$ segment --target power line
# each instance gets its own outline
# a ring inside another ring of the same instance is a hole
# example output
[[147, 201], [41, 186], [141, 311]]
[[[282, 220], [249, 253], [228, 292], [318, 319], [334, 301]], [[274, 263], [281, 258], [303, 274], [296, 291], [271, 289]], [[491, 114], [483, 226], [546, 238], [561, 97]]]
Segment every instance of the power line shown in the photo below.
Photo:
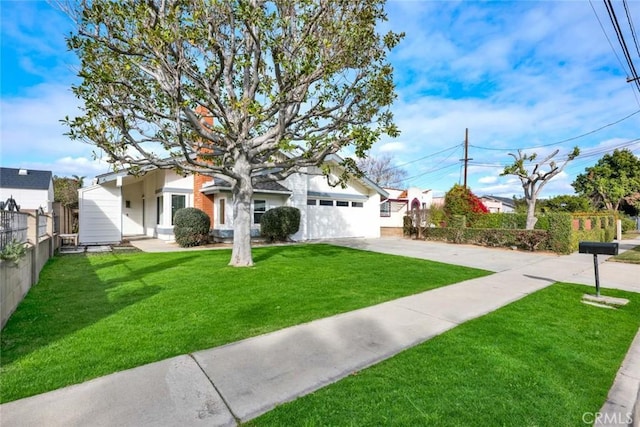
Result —
[[623, 121], [628, 119], [637, 114], [640, 113], [640, 109], [616, 121], [612, 122], [593, 130], [580, 135], [576, 136], [552, 143], [546, 144], [525, 148], [499, 148], [485, 147], [473, 145], [469, 145], [478, 149], [493, 151], [508, 151], [529, 150], [538, 148], [542, 148], [551, 146], [558, 145], [578, 139], [598, 132], [608, 127], [613, 126]]
[[627, 2], [627, 0], [623, 0], [623, 5], [632, 36], [636, 48], [636, 52], [640, 58], [640, 49], [636, 35], [635, 30], [631, 16], [629, 10]]
[[[612, 43], [606, 31], [602, 22], [599, 17], [593, 4], [591, 0], [589, 2], [596, 18], [605, 37], [615, 56], [619, 63], [621, 68], [628, 76], [629, 74]], [[640, 106], [640, 100], [636, 91], [631, 88], [635, 99], [638, 105]], [[605, 5], [607, 1], [605, 0]]]
[[[463, 144], [459, 144], [452, 146], [439, 151], [402, 164], [390, 166], [379, 171], [380, 174], [384, 174], [403, 167], [407, 165], [415, 163], [448, 151], [459, 147]], [[390, 186], [392, 186], [409, 180], [409, 178], [402, 178], [404, 179], [399, 179], [386, 183]]]
[[[456, 166], [458, 165], [457, 161], [456, 163], [451, 164], [437, 168], [428, 170], [419, 174], [410, 177], [403, 180], [404, 181], [409, 182], [413, 181], [417, 178], [439, 171], [452, 166]], [[442, 161], [439, 163], [442, 164], [444, 163], [456, 152], [452, 152]], [[397, 182], [392, 182], [391, 185]], [[454, 148], [460, 147], [459, 146], [459, 145], [455, 147]]]
[[[608, 153], [617, 149], [628, 148], [635, 145], [640, 145], [640, 138], [629, 140], [612, 146], [595, 148], [590, 150], [583, 151], [572, 163], [572, 165], [584, 163], [584, 161], [593, 157]], [[512, 164], [511, 162], [498, 162], [494, 163], [482, 162], [470, 162], [472, 166], [485, 167], [489, 167], [500, 168], [508, 166]], [[568, 160], [568, 154], [557, 159], [563, 161]]]
[[630, 71], [631, 75], [627, 80], [629, 82], [633, 82], [637, 88], [640, 93], [640, 79], [637, 73], [627, 45], [621, 28], [614, 9], [611, 0], [604, 0], [605, 5], [610, 19], [612, 23], [619, 43], [622, 49], [625, 58], [629, 66]]
[[622, 69], [626, 72], [626, 68], [624, 65], [612, 43], [601, 21], [591, 0], [589, 0], [589, 3], [603, 32], [603, 33], [609, 44]]
[[398, 165], [393, 166], [386, 169], [385, 168], [385, 172], [403, 167], [407, 165], [415, 163], [437, 155], [453, 149], [460, 147], [462, 144], [456, 144], [458, 145], [451, 146], [435, 153], [430, 154], [414, 160]]

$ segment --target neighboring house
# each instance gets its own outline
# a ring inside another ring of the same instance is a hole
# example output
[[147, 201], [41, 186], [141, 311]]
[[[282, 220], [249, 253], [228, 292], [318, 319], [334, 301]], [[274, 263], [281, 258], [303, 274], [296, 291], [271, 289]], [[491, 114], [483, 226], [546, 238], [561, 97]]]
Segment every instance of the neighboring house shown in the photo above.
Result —
[[430, 208], [433, 202], [433, 194], [431, 190], [423, 190], [415, 187], [411, 187], [404, 190], [385, 188], [389, 196], [381, 202], [380, 207], [381, 227], [403, 227], [403, 218], [411, 209], [426, 209]]
[[438, 197], [433, 197], [432, 202], [432, 206], [436, 207], [443, 208], [445, 204], [445, 196], [436, 196]]
[[492, 213], [511, 213], [515, 211], [515, 204], [513, 199], [509, 198], [487, 195], [480, 198], [491, 214]]
[[[174, 240], [173, 229], [173, 217], [178, 208], [195, 207], [207, 213], [211, 219], [212, 233], [217, 240], [230, 240], [233, 236], [233, 205], [230, 185], [224, 181], [201, 175], [180, 176], [170, 170], [148, 168], [144, 174], [136, 177], [122, 171], [97, 176], [92, 186], [79, 189], [79, 239], [81, 244], [99, 244], [116, 243], [129, 236], [145, 235], [168, 241]], [[302, 173], [296, 173], [282, 181], [255, 185], [252, 205], [252, 236], [259, 235], [260, 219], [263, 213], [278, 206], [290, 206], [298, 208], [301, 213], [300, 229], [292, 238], [297, 241], [345, 237], [380, 237], [380, 197], [388, 198], [388, 193], [367, 178], [352, 179], [345, 188], [330, 186], [319, 168], [308, 168]], [[333, 154], [325, 161], [336, 171], [334, 179], [340, 174], [338, 163], [342, 160]]]
[[54, 199], [54, 190], [51, 170], [47, 171], [7, 168], [2, 167], [0, 170], [0, 202], [6, 202], [11, 196], [22, 209], [37, 209], [42, 208], [45, 213], [51, 212]]

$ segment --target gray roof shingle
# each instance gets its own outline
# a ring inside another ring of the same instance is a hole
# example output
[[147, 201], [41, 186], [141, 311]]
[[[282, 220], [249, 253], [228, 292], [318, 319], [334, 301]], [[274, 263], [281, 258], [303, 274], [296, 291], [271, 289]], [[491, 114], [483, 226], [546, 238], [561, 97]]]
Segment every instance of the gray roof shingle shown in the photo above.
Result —
[[48, 190], [52, 177], [52, 171], [27, 170], [27, 175], [20, 175], [19, 173], [20, 169], [0, 167], [0, 188], [10, 188], [32, 190]]

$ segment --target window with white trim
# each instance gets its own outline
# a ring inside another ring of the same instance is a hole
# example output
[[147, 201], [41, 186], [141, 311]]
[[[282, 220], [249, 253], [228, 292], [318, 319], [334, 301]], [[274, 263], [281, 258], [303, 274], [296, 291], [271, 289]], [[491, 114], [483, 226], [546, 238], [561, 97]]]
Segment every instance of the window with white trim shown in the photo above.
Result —
[[380, 216], [383, 217], [390, 217], [391, 215], [391, 204], [389, 200], [386, 200], [380, 204]]
[[225, 207], [226, 199], [224, 198], [220, 198], [219, 201], [219, 224], [224, 225], [225, 223], [225, 215], [226, 215], [225, 211]]
[[253, 207], [253, 223], [255, 224], [259, 224], [262, 216], [266, 211], [266, 200], [254, 200]]
[[174, 222], [175, 214], [178, 210], [186, 207], [186, 197], [187, 196], [183, 195], [172, 194], [171, 197], [171, 223], [173, 226]]
[[163, 212], [163, 204], [164, 200], [162, 195], [158, 196], [157, 195], [156, 201], [157, 225], [162, 225], [164, 217]]

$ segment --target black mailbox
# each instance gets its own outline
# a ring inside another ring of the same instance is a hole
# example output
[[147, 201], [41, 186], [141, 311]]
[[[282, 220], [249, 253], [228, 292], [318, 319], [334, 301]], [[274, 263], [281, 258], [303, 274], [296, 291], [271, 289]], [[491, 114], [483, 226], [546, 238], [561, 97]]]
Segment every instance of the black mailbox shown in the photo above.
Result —
[[618, 250], [619, 246], [618, 243], [594, 242], [579, 242], [579, 253], [591, 254], [598, 255], [598, 254], [605, 255], [618, 255]]
[[598, 266], [598, 262], [597, 257], [599, 254], [606, 255], [617, 255], [619, 246], [617, 242], [616, 243], [596, 242], [579, 242], [579, 253], [589, 254], [593, 254], [594, 270], [595, 274], [596, 296], [600, 298], [600, 287]]

